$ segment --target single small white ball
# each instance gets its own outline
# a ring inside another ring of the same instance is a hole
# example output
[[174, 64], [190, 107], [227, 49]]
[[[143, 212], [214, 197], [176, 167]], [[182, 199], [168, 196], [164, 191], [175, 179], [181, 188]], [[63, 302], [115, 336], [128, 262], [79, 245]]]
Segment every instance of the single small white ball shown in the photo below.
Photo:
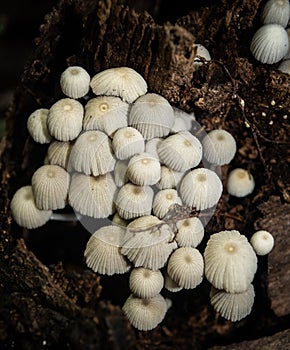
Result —
[[252, 193], [254, 189], [255, 185], [255, 182], [253, 177], [247, 170], [240, 168], [235, 168], [229, 173], [227, 181], [227, 190], [230, 195], [237, 197], [244, 197]]
[[271, 233], [265, 230], [259, 230], [253, 234], [250, 240], [250, 242], [253, 248], [257, 255], [263, 256], [268, 254], [269, 253], [270, 253], [274, 246], [274, 238]]

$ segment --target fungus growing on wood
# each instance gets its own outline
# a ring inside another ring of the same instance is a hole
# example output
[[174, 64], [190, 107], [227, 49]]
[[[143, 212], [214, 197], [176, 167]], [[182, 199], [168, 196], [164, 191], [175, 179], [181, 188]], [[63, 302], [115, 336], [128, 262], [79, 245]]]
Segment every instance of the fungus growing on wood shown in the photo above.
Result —
[[254, 189], [255, 185], [255, 182], [253, 177], [247, 170], [240, 168], [234, 168], [228, 175], [226, 187], [229, 194], [236, 197], [244, 197], [252, 193]]
[[146, 299], [151, 298], [159, 294], [164, 284], [164, 279], [162, 274], [160, 270], [152, 271], [154, 270], [144, 268], [140, 266], [139, 268], [135, 268], [131, 271], [129, 281], [129, 286], [132, 293], [136, 296], [140, 298], [144, 298]]
[[261, 14], [261, 22], [264, 24], [278, 24], [285, 28], [286, 28], [287, 25], [289, 20], [290, 8], [289, 0], [268, 0], [263, 7]]
[[271, 252], [274, 246], [274, 238], [271, 233], [265, 230], [259, 230], [254, 233], [250, 239], [250, 242], [253, 248], [257, 255], [262, 256], [266, 255]]
[[31, 113], [27, 121], [27, 128], [29, 132], [29, 133], [35, 142], [42, 144], [50, 143], [52, 139], [52, 137], [49, 132], [48, 130], [47, 123], [47, 118], [49, 110], [44, 108], [40, 108]]
[[112, 141], [112, 145], [116, 158], [123, 160], [128, 159], [134, 155], [140, 153], [144, 152], [145, 142], [143, 137], [141, 133], [136, 129], [132, 127], [124, 127], [116, 131], [113, 137]]
[[71, 98], [76, 99], [83, 97], [89, 92], [91, 78], [87, 71], [83, 68], [79, 66], [70, 66], [63, 71], [60, 78], [60, 86], [63, 93], [67, 96]]

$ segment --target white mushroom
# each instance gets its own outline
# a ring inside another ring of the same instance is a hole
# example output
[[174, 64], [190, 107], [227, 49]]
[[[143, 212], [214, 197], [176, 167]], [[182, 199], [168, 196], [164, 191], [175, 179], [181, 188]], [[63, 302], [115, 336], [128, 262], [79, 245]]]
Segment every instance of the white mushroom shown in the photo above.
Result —
[[47, 118], [49, 110], [50, 109], [40, 108], [31, 113], [27, 121], [27, 128], [30, 134], [34, 141], [39, 143], [42, 144], [50, 143], [52, 139], [52, 137], [49, 132], [48, 130], [47, 123]]
[[90, 76], [87, 71], [83, 68], [79, 66], [70, 66], [63, 71], [60, 78], [60, 84], [62, 92], [67, 96], [71, 98], [77, 99], [83, 97], [89, 92]]
[[265, 230], [260, 230], [255, 232], [252, 236], [250, 240], [250, 242], [253, 248], [257, 255], [262, 256], [266, 255], [271, 252], [274, 246], [274, 238], [271, 233]]
[[255, 186], [255, 182], [253, 177], [247, 170], [240, 168], [236, 168], [231, 171], [230, 172], [227, 179], [227, 185], [226, 183], [228, 193], [233, 196], [238, 197], [244, 197], [252, 193], [253, 191]]
[[160, 270], [152, 271], [154, 270], [144, 268], [140, 266], [139, 268], [135, 268], [131, 271], [129, 279], [129, 286], [132, 293], [136, 296], [140, 298], [151, 298], [160, 293], [160, 292], [163, 287], [164, 283], [164, 279], [162, 274]]

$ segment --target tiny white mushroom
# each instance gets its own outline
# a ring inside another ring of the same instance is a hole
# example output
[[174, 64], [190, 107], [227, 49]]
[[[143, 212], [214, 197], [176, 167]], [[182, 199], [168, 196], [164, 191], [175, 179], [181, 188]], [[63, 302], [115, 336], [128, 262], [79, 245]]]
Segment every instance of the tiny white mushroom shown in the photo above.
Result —
[[160, 293], [160, 292], [163, 287], [164, 283], [164, 279], [162, 274], [160, 270], [153, 271], [153, 270], [141, 267], [135, 268], [131, 271], [129, 279], [129, 286], [132, 293], [136, 296], [140, 298], [151, 298]]
[[70, 66], [63, 71], [60, 78], [60, 84], [62, 92], [67, 96], [71, 98], [77, 99], [82, 97], [86, 95], [89, 91], [90, 85], [90, 76], [87, 71], [83, 68], [79, 66]]
[[281, 62], [278, 67], [277, 69], [282, 72], [290, 75], [290, 59], [288, 59], [281, 61]]
[[71, 150], [73, 145], [71, 142], [67, 141], [60, 141], [54, 140], [49, 146], [47, 153], [47, 160], [48, 164], [58, 165], [66, 169], [68, 168], [69, 159]]
[[162, 165], [161, 168], [161, 174], [160, 179], [156, 185], [160, 190], [167, 189], [176, 188], [178, 187], [181, 180], [184, 175], [184, 173], [182, 172], [178, 172], [172, 169], [171, 169], [164, 165]]
[[156, 193], [153, 200], [153, 214], [159, 218], [159, 219], [163, 219], [175, 204], [183, 205], [182, 204], [182, 202], [179, 196], [178, 197], [178, 192], [174, 189], [165, 189]]
[[49, 110], [50, 109], [40, 108], [31, 113], [27, 121], [27, 128], [29, 132], [29, 133], [35, 142], [37, 142], [41, 144], [50, 143], [52, 139], [52, 137], [49, 132], [48, 130], [47, 123], [47, 118]]
[[190, 246], [195, 248], [196, 247], [200, 244], [204, 236], [204, 227], [200, 219], [196, 217], [192, 217], [186, 219], [180, 220], [176, 223], [177, 229], [178, 230], [175, 239], [179, 247]]
[[112, 141], [112, 145], [116, 158], [121, 160], [128, 159], [134, 155], [138, 153], [144, 152], [144, 147], [145, 142], [143, 137], [140, 132], [136, 129], [132, 127], [124, 127], [116, 131], [113, 137]]
[[240, 168], [236, 168], [231, 171], [230, 172], [227, 179], [227, 190], [230, 195], [237, 197], [244, 197], [252, 193], [254, 189], [255, 185], [255, 182], [253, 177], [247, 170]]
[[274, 238], [271, 233], [265, 230], [260, 230], [255, 232], [252, 236], [250, 240], [250, 242], [253, 248], [257, 255], [262, 256], [266, 255], [271, 252], [274, 246]]
[[184, 288], [180, 286], [168, 275], [168, 274], [166, 270], [163, 272], [164, 278], [164, 288], [171, 292], [178, 292]]
[[264, 24], [278, 24], [285, 28], [287, 26], [289, 19], [290, 9], [289, 0], [268, 0], [265, 4], [262, 10], [261, 15], [261, 22]]
[[201, 59], [203, 59], [206, 61], [204, 62], [209, 61], [211, 60], [211, 56], [207, 48], [204, 46], [200, 44], [194, 44], [194, 48], [196, 51], [196, 55], [194, 59], [194, 63], [193, 66], [194, 70], [198, 70], [203, 63]]

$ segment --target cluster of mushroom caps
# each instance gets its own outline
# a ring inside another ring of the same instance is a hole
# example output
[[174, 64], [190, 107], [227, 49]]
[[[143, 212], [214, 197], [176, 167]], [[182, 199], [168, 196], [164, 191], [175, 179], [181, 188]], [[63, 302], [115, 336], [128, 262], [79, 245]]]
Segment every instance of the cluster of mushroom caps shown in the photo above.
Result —
[[[225, 317], [235, 322], [249, 314], [253, 298], [252, 280], [256, 269], [256, 256], [247, 238], [236, 231], [226, 231], [212, 235], [203, 256], [197, 248], [204, 236], [204, 227], [199, 217], [188, 215], [187, 207], [202, 212], [215, 207], [221, 196], [223, 188], [221, 180], [214, 169], [231, 161], [236, 153], [236, 142], [230, 133], [224, 130], [213, 130], [200, 139], [190, 131], [195, 119], [175, 108], [161, 95], [147, 92], [147, 84], [143, 77], [133, 69], [126, 67], [111, 68], [98, 73], [91, 78], [82, 67], [74, 66], [66, 69], [61, 75], [60, 84], [65, 97], [56, 102], [48, 109], [38, 109], [29, 116], [27, 123], [28, 130], [35, 142], [50, 143], [44, 163], [32, 176], [31, 185], [25, 186], [16, 191], [11, 202], [11, 211], [15, 220], [20, 226], [32, 229], [43, 225], [64, 207], [71, 206], [79, 219], [88, 218], [95, 220], [109, 218], [110, 224], [97, 228], [88, 241], [84, 255], [87, 266], [97, 273], [110, 275], [130, 272], [130, 295], [123, 306], [123, 311], [133, 326], [140, 330], [152, 330], [162, 321], [170, 305], [170, 300], [164, 298], [161, 293], [162, 287], [172, 292], [198, 287], [205, 276], [215, 288], [211, 295], [212, 305]], [[245, 196], [253, 190], [253, 182], [250, 176], [246, 176], [246, 187], [240, 186], [245, 176], [242, 169], [233, 178], [240, 184], [235, 188], [233, 179], [227, 189], [237, 196]], [[203, 166], [202, 158], [210, 167]], [[242, 307], [235, 306], [238, 301]]]

